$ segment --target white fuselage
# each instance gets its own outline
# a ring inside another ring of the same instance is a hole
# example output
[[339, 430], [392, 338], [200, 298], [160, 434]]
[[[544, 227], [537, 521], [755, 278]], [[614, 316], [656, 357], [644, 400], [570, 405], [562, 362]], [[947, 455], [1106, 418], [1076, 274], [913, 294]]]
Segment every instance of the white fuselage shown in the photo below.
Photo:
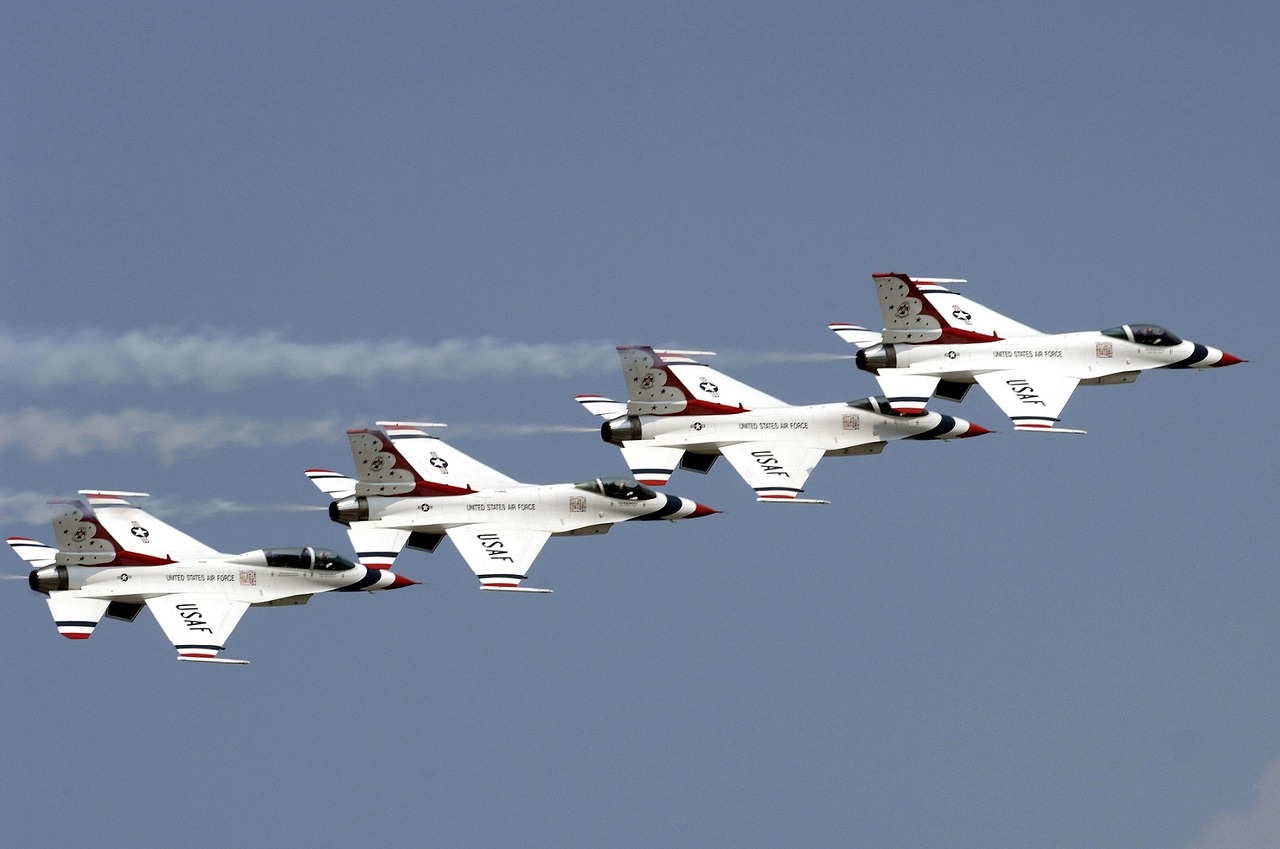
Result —
[[916, 437], [937, 438], [964, 435], [968, 422], [933, 412], [910, 416], [887, 415], [845, 403], [816, 405], [768, 408], [721, 415], [640, 416], [642, 440], [627, 443], [684, 449], [699, 454], [718, 454], [721, 446], [750, 442], [785, 442], [822, 450], [827, 457], [872, 452], [892, 440]]
[[[1078, 379], [1082, 384], [1097, 383], [1131, 382], [1139, 371], [1176, 365], [1185, 361], [1196, 352], [1197, 344], [1185, 341], [1167, 346], [1144, 345], [1105, 335], [1097, 331], [1038, 335], [987, 342], [950, 345], [943, 343], [904, 345], [893, 345], [897, 373], [937, 376], [952, 382], [972, 383], [974, 375], [989, 372], [1015, 370], [1040, 370]], [[1216, 360], [1212, 355], [1215, 349], [1209, 349], [1210, 355], [1200, 362], [1210, 366]]]
[[526, 485], [447, 496], [365, 496], [368, 514], [367, 521], [375, 526], [411, 530], [424, 533], [443, 533], [452, 528], [476, 524], [502, 524], [549, 532], [554, 535], [583, 533], [597, 527], [601, 533], [614, 523], [636, 519], [676, 519], [691, 516], [699, 507], [694, 501], [656, 492], [656, 497], [635, 501], [607, 496], [574, 484]]
[[66, 591], [80, 597], [106, 599], [131, 604], [141, 604], [150, 598], [178, 593], [216, 596], [227, 601], [245, 602], [252, 605], [269, 604], [322, 592], [342, 589], [362, 584], [361, 589], [379, 589], [389, 585], [396, 577], [390, 572], [369, 569], [357, 563], [354, 568], [337, 571], [269, 567], [261, 550], [239, 555], [182, 561], [170, 564], [110, 567], [65, 566], [67, 577]]

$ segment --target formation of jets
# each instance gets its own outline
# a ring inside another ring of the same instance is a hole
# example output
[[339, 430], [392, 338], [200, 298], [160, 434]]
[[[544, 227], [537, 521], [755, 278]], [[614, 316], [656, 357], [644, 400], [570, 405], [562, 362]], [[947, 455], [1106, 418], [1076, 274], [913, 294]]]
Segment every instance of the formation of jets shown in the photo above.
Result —
[[573, 483], [538, 485], [521, 483], [465, 454], [430, 432], [445, 425], [379, 421], [376, 427], [347, 430], [356, 475], [315, 468], [305, 474], [329, 498], [328, 517], [346, 528], [357, 559], [313, 547], [259, 549], [240, 554], [220, 553], [131, 503], [145, 493], [82, 489], [83, 500], [51, 501], [56, 548], [26, 537], [9, 537], [8, 544], [30, 565], [29, 586], [45, 596], [59, 634], [86, 640], [104, 617], [132, 621], [147, 606], [184, 661], [244, 664], [218, 655], [247, 608], [304, 604], [317, 592], [397, 589], [417, 583], [389, 570], [404, 548], [433, 552], [447, 536], [487, 591], [550, 593], [522, 583], [549, 538], [604, 534], [619, 522], [698, 518], [719, 512], [690, 499], [659, 492], [677, 467], [705, 474], [722, 455], [764, 503], [827, 503], [798, 496], [822, 457], [878, 454], [892, 440], [959, 439], [989, 433], [976, 423], [926, 409], [933, 396], [959, 402], [976, 382], [1022, 432], [1085, 433], [1057, 426], [1062, 409], [1077, 386], [1132, 383], [1143, 370], [1223, 367], [1244, 361], [1222, 350], [1183, 340], [1156, 324], [1125, 324], [1108, 330], [1044, 334], [951, 291], [964, 280], [873, 274], [885, 326], [879, 332], [843, 322], [828, 327], [857, 348], [856, 365], [876, 376], [884, 396], [795, 407], [701, 363], [711, 353], [624, 346], [617, 348], [628, 390], [625, 403], [594, 394], [575, 397], [588, 412], [602, 418], [601, 437], [619, 448], [632, 476], [609, 476]]

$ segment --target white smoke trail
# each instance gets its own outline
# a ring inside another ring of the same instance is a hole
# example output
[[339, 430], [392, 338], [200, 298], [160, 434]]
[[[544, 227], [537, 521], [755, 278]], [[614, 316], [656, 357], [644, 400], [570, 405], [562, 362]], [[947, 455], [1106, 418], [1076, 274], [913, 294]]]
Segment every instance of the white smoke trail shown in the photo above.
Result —
[[1219, 812], [1188, 849], [1272, 849], [1280, 844], [1280, 761], [1272, 761], [1255, 787], [1256, 795], [1252, 808], [1244, 811], [1224, 810]]
[[188, 385], [223, 391], [243, 382], [271, 378], [301, 381], [390, 379], [451, 380], [522, 375], [561, 377], [605, 372], [617, 364], [610, 343], [581, 341], [558, 344], [536, 344], [509, 342], [489, 337], [445, 340], [430, 346], [406, 340], [375, 342], [296, 342], [275, 333], [240, 335], [226, 332], [180, 333], [169, 331], [132, 331], [117, 335], [86, 329], [63, 336], [27, 336], [0, 330], [0, 384], [43, 389], [80, 384], [117, 385], [127, 383], [159, 388]]
[[[329, 380], [365, 381], [407, 378], [428, 381], [523, 376], [560, 377], [606, 374], [618, 368], [613, 342], [579, 341], [560, 343], [517, 343], [489, 337], [444, 340], [427, 346], [409, 340], [324, 342], [297, 342], [276, 333], [241, 335], [229, 332], [181, 333], [167, 330], [131, 331], [114, 335], [87, 328], [61, 336], [27, 336], [0, 329], [0, 384], [39, 390], [78, 385], [138, 385], [161, 388], [190, 385], [221, 392], [249, 381], [269, 379], [314, 382]], [[852, 358], [850, 354], [742, 351], [725, 351], [721, 359], [733, 363], [822, 362]]]
[[46, 493], [31, 491], [21, 492], [0, 492], [0, 524], [7, 526], [18, 524], [35, 525], [48, 524], [53, 516], [47, 501], [74, 496], [74, 493]]
[[[45, 460], [57, 457], [76, 457], [105, 452], [154, 452], [167, 462], [181, 455], [219, 450], [227, 447], [256, 448], [312, 443], [343, 447], [345, 428], [373, 423], [332, 418], [320, 420], [270, 421], [228, 415], [184, 416], [136, 409], [75, 415], [31, 407], [13, 413], [0, 413], [0, 451], [17, 451], [32, 459]], [[459, 423], [440, 436], [530, 436], [561, 433], [596, 433], [599, 427], [545, 424]]]
[[341, 437], [345, 426], [336, 419], [289, 422], [274, 422], [222, 415], [190, 417], [133, 409], [110, 413], [94, 413], [73, 417], [36, 408], [27, 408], [13, 413], [0, 413], [0, 450], [18, 450], [35, 459], [85, 455], [90, 453], [153, 450], [169, 460], [180, 453], [215, 450], [226, 447], [259, 447], [314, 442], [331, 442]]

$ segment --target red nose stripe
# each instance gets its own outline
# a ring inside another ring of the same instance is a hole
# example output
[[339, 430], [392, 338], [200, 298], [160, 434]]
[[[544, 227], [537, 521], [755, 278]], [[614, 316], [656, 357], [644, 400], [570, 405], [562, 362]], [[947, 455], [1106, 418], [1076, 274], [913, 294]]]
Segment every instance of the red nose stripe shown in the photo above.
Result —
[[1223, 367], [1241, 363], [1248, 362], [1224, 351], [1221, 358], [1218, 363], [1214, 364], [1214, 367]]
[[689, 517], [694, 518], [712, 515], [722, 512], [717, 510], [695, 502], [696, 506], [694, 510]]
[[991, 431], [975, 423], [970, 422], [966, 431], [960, 435], [961, 438], [965, 438], [983, 435], [991, 433]]

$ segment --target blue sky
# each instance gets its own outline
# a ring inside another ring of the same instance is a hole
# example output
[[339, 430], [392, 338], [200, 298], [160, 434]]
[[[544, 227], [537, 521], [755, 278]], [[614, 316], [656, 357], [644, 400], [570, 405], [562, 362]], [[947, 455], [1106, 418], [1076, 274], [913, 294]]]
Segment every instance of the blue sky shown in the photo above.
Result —
[[624, 391], [613, 346], [645, 343], [715, 351], [723, 371], [796, 404], [876, 394], [827, 322], [879, 323], [872, 271], [969, 278], [966, 295], [1046, 332], [1150, 321], [1252, 361], [1229, 371], [1147, 374], [1135, 385], [1080, 390], [1063, 417], [1086, 438], [1017, 435], [985, 396], [940, 406], [1002, 433], [955, 444], [893, 444], [879, 457], [826, 460], [806, 487], [829, 507], [760, 506], [728, 468], [675, 476], [668, 489], [725, 511], [701, 522], [617, 527], [605, 537], [550, 541], [532, 572], [551, 597], [490, 597], [450, 546], [397, 563], [421, 588], [250, 613], [230, 644], [252, 666], [228, 669], [180, 664], [148, 613], [132, 624], [107, 621], [82, 645], [58, 638], [42, 601], [17, 580], [0, 583], [0, 717], [7, 734], [0, 780], [0, 832], [12, 846], [165, 845], [192, 837], [223, 845], [1097, 847], [1212, 849], [1280, 844], [1280, 681], [1274, 673], [1280, 585], [1274, 562], [1276, 384], [1269, 349], [1275, 297], [1280, 13], [1272, 4], [788, 4], [315, 5], [131, 3], [102, 7], [3, 4], [0, 376], [0, 511], [6, 534], [52, 539], [42, 504], [86, 487], [151, 491], [154, 511], [223, 551], [301, 544], [348, 548], [302, 469], [351, 467], [342, 429], [384, 419], [444, 421], [455, 445], [520, 480], [551, 483], [626, 471], [572, 395]]

